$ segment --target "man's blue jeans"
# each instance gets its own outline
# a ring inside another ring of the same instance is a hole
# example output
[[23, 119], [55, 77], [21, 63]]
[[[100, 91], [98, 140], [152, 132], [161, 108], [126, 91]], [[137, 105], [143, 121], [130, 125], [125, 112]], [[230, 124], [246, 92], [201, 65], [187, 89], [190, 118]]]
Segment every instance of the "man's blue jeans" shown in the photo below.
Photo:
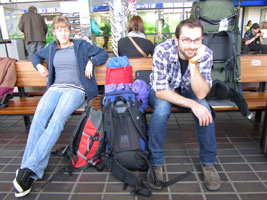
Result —
[[[164, 152], [163, 148], [166, 137], [166, 133], [168, 120], [171, 113], [172, 104], [167, 101], [157, 98], [154, 91], [151, 88], [149, 96], [150, 104], [153, 105], [153, 111], [150, 122], [149, 129], [149, 141], [148, 146], [151, 153], [150, 161], [153, 166], [163, 166], [164, 162]], [[205, 165], [211, 165], [216, 163], [216, 157], [217, 153], [215, 133], [215, 128], [214, 121], [207, 126], [200, 126], [197, 118], [195, 116], [197, 134], [200, 147], [199, 154], [201, 163]], [[181, 94], [183, 96], [194, 100], [208, 108], [211, 112], [210, 106], [205, 99], [197, 99], [193, 92], [190, 90], [182, 91]]]
[[29, 168], [38, 176], [33, 178], [41, 179], [43, 177], [44, 171], [48, 163], [51, 151], [53, 147], [56, 143], [64, 127], [64, 125], [69, 116], [84, 102], [85, 97], [85, 93], [79, 89], [61, 88], [50, 87], [46, 93], [42, 97], [38, 105], [31, 125], [27, 142], [22, 161], [20, 169]]

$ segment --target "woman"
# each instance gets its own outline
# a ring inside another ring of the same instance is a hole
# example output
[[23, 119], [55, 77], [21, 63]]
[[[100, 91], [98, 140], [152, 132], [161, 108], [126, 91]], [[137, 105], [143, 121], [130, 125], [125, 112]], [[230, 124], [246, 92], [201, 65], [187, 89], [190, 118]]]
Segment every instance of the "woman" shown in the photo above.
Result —
[[[150, 40], [146, 39], [145, 33], [144, 30], [144, 24], [142, 18], [139, 16], [134, 16], [130, 19], [128, 27], [128, 33], [127, 37], [121, 38], [118, 43], [118, 52], [119, 56], [136, 57], [145, 57], [149, 55], [153, 55], [154, 50], [155, 46], [154, 45]], [[146, 56], [141, 53], [135, 46], [131, 41], [129, 37], [131, 37], [134, 41], [139, 47], [146, 55]]]
[[[71, 27], [67, 17], [55, 17], [52, 24], [52, 32], [57, 40], [46, 47], [35, 53], [32, 57], [33, 66], [37, 69], [41, 76], [47, 76], [48, 80], [47, 87], [48, 89], [41, 99], [38, 105], [31, 125], [27, 142], [20, 168], [16, 172], [16, 176], [12, 183], [16, 190], [15, 197], [22, 197], [30, 193], [34, 181], [43, 177], [44, 171], [47, 166], [51, 150], [56, 143], [64, 127], [64, 125], [69, 116], [84, 102], [86, 95], [88, 100], [97, 95], [97, 87], [95, 77], [93, 71], [93, 66], [104, 64], [108, 57], [107, 53], [102, 49], [89, 43], [84, 40], [70, 40]], [[42, 65], [44, 59], [46, 60], [47, 68]]]
[[247, 26], [246, 24], [245, 29], [246, 31], [250, 29], [252, 25], [252, 21], [250, 19], [247, 23]]

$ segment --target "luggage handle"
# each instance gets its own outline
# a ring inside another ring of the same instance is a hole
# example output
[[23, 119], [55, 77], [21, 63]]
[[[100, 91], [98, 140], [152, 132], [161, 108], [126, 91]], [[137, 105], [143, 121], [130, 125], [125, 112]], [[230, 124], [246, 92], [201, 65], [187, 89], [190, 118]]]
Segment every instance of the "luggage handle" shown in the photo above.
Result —
[[122, 96], [116, 96], [115, 100], [114, 101], [114, 105], [116, 105], [119, 101], [123, 101], [124, 104], [127, 104], [127, 100]]
[[[201, 19], [211, 24], [212, 25], [219, 25], [219, 24], [221, 20], [210, 20], [202, 16], [200, 16], [199, 19]], [[231, 19], [237, 17], [237, 13], [236, 13], [232, 15], [225, 18], [229, 21], [231, 21]]]

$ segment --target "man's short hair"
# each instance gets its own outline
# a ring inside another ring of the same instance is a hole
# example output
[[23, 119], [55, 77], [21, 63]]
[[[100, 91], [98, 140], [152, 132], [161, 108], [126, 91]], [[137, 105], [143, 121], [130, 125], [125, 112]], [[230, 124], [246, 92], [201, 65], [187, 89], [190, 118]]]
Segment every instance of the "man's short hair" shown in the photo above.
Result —
[[258, 23], [254, 23], [251, 27], [252, 29], [256, 29], [260, 28], [260, 25]]
[[28, 11], [33, 11], [37, 12], [37, 8], [34, 6], [30, 6], [28, 9]]
[[191, 28], [195, 28], [197, 27], [201, 28], [202, 33], [201, 33], [203, 36], [203, 27], [199, 20], [195, 19], [193, 19], [189, 18], [189, 19], [184, 20], [179, 23], [176, 28], [175, 35], [177, 39], [178, 39], [181, 33], [181, 31], [182, 27], [186, 26]]

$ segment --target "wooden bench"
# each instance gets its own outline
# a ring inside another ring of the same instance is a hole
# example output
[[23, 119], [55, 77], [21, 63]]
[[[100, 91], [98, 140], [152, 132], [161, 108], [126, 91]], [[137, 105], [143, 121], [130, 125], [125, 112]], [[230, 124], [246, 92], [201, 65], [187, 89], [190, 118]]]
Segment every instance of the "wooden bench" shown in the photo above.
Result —
[[[267, 56], [259, 55], [260, 56], [250, 55], [245, 55], [241, 57], [241, 82], [267, 82], [267, 59], [265, 63]], [[263, 92], [244, 92], [244, 96], [248, 104], [249, 110], [255, 111], [260, 110], [264, 110], [267, 99], [267, 93]], [[141, 70], [152, 70], [152, 58], [129, 58], [129, 62], [133, 69], [132, 74], [134, 80], [136, 71]], [[106, 66], [102, 65], [96, 67], [96, 76], [98, 85], [105, 85], [105, 80]], [[235, 111], [239, 108], [233, 104], [228, 106], [212, 105], [213, 109], [217, 111]], [[261, 68], [259, 68], [256, 71], [252, 68], [254, 67], [249, 64], [251, 59], [260, 60], [262, 64]], [[100, 97], [97, 97], [92, 103], [93, 107], [100, 108], [99, 100], [100, 102]], [[178, 112], [182, 110], [176, 107], [173, 107], [172, 110], [174, 112]], [[148, 113], [152, 112], [152, 108], [147, 108], [144, 112]], [[242, 73], [248, 70], [255, 71], [253, 75], [252, 73]], [[258, 75], [261, 78], [257, 78]]]
[[240, 78], [242, 83], [257, 83], [259, 84], [257, 92], [244, 92], [244, 95], [248, 103], [248, 105], [253, 98], [255, 100], [254, 104], [258, 104], [259, 108], [260, 107], [256, 113], [256, 117], [255, 120], [260, 122], [262, 106], [267, 102], [266, 98], [267, 92], [265, 91], [265, 87], [267, 80], [267, 55], [259, 54], [256, 55], [244, 55], [240, 56], [241, 66], [241, 74]]
[[[15, 86], [18, 87], [18, 95], [14, 96], [8, 103], [8, 107], [0, 109], [0, 115], [20, 115], [24, 116], [25, 127], [29, 127], [30, 123], [30, 119], [29, 116], [33, 115], [35, 111], [42, 94], [44, 93], [44, 88], [46, 87], [47, 77], [41, 77], [39, 73], [33, 66], [30, 61], [19, 61], [15, 63], [17, 76], [17, 80]], [[77, 109], [74, 114], [79, 114], [83, 112], [84, 109]], [[27, 89], [34, 89], [39, 92], [26, 92]]]
[[[15, 63], [17, 74], [17, 79], [16, 86], [19, 90], [19, 96], [15, 97], [8, 102], [8, 107], [0, 110], [0, 115], [20, 115], [24, 116], [26, 126], [29, 126], [30, 122], [29, 120], [29, 116], [34, 114], [37, 105], [40, 99], [40, 96], [33, 96], [24, 91], [27, 87], [38, 88], [45, 87], [46, 85], [47, 78], [41, 77], [37, 71], [33, 67], [30, 61], [19, 61]], [[241, 57], [241, 82], [267, 82], [267, 61], [265, 61], [266, 57], [259, 55], [253, 55], [253, 57], [249, 57], [252, 55], [245, 55]], [[260, 92], [245, 92], [244, 96], [248, 104], [249, 109], [252, 111], [264, 111], [267, 99], [267, 93], [262, 91]], [[133, 70], [132, 74], [134, 80], [136, 71], [141, 70], [152, 70], [152, 58], [130, 58], [129, 61], [131, 66]], [[102, 86], [105, 84], [106, 68], [105, 64], [96, 67], [96, 80], [98, 86]], [[215, 105], [212, 106], [215, 111], [237, 111], [238, 109], [236, 105], [232, 104], [227, 106]], [[92, 101], [91, 105], [99, 109], [100, 109], [100, 96], [98, 96]], [[252, 59], [261, 61], [262, 66], [256, 67], [250, 64]], [[79, 114], [83, 112], [84, 108], [85, 107], [81, 107], [74, 112], [74, 114]], [[173, 106], [172, 111], [175, 112], [181, 112], [181, 109]], [[152, 113], [152, 108], [145, 109], [145, 113]]]

